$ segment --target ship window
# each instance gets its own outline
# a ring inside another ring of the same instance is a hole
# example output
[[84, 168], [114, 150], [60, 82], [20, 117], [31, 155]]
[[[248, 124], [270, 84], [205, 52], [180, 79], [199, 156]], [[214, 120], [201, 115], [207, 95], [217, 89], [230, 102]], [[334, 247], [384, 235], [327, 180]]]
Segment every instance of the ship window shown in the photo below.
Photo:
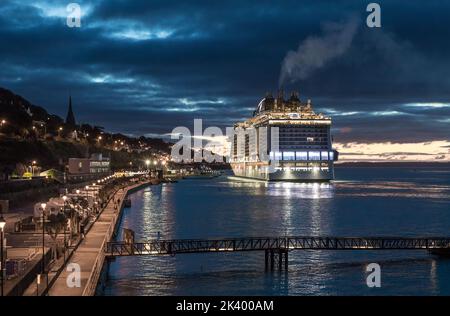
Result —
[[309, 159], [312, 160], [320, 160], [320, 152], [310, 151], [309, 154]]
[[307, 152], [296, 152], [296, 159], [299, 160], [307, 160]]
[[329, 153], [329, 158], [330, 160], [334, 160], [334, 153], [335, 152], [331, 151]]
[[283, 152], [283, 159], [286, 160], [295, 160], [295, 152]]
[[322, 160], [328, 160], [328, 152], [327, 151], [323, 151], [322, 150], [321, 155]]

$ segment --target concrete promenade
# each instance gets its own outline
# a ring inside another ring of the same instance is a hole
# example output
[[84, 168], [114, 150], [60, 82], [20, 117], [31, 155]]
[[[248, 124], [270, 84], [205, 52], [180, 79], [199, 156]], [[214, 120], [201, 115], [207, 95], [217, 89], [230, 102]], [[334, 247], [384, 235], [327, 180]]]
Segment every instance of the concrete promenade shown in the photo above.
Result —
[[[111, 240], [117, 222], [120, 217], [120, 214], [124, 200], [129, 191], [148, 184], [153, 181], [146, 181], [126, 187], [125, 189], [119, 189], [114, 195], [79, 245], [68, 262], [68, 264], [75, 263], [80, 266], [81, 282], [81, 287], [68, 287], [67, 280], [70, 276], [72, 272], [64, 269], [50, 288], [48, 295], [53, 296], [90, 296], [95, 294], [95, 291], [105, 259], [104, 248], [107, 242]], [[118, 199], [121, 202], [117, 205]]]

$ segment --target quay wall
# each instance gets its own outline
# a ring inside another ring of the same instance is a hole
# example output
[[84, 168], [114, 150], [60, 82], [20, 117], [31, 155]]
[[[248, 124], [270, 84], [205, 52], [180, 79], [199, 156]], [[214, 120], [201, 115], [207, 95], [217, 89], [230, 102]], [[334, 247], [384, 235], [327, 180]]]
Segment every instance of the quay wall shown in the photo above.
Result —
[[151, 181], [134, 186], [128, 187], [119, 198], [120, 198], [120, 203], [118, 206], [118, 211], [112, 219], [110, 226], [105, 236], [102, 246], [99, 250], [96, 260], [85, 288], [82, 294], [84, 296], [94, 296], [96, 292], [97, 287], [102, 275], [102, 271], [107, 263], [105, 259], [104, 249], [106, 248], [106, 243], [112, 240], [116, 233], [119, 226], [123, 211], [123, 205], [124, 201], [130, 193], [132, 193], [142, 189], [147, 186], [152, 185], [152, 181]]

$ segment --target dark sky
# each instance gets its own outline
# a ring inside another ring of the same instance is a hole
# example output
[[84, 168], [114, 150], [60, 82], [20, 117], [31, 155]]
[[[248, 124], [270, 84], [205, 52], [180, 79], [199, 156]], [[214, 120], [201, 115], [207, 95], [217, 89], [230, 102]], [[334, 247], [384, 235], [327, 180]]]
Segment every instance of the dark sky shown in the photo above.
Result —
[[[353, 1], [260, 1], [179, 1], [119, 0], [79, 1], [83, 14], [80, 28], [69, 28], [66, 24], [66, 5], [72, 1], [52, 1], [0, 0], [0, 86], [10, 89], [54, 113], [65, 117], [68, 97], [72, 94], [76, 120], [104, 126], [108, 131], [153, 135], [169, 134], [175, 126], [191, 126], [194, 118], [204, 118], [204, 125], [231, 126], [233, 122], [248, 117], [267, 91], [277, 92], [281, 76], [285, 91], [298, 90], [302, 99], [311, 98], [316, 110], [331, 115], [334, 121], [334, 137], [337, 142], [427, 142], [450, 139], [450, 1], [380, 1], [382, 28], [367, 28], [366, 23], [368, 1], [357, 0]], [[282, 65], [285, 57], [291, 68], [290, 75], [282, 76]]]

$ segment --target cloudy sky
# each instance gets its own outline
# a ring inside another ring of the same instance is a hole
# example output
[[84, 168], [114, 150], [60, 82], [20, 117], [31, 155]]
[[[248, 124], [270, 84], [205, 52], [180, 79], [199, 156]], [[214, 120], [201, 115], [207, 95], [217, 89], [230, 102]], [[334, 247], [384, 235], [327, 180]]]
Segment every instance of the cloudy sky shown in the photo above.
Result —
[[291, 1], [235, 0], [219, 1], [119, 0], [77, 1], [82, 11], [81, 28], [69, 28], [66, 24], [68, 1], [34, 0], [0, 0], [0, 86], [10, 89], [53, 113], [65, 116], [68, 96], [72, 95], [77, 120], [103, 126], [110, 131], [152, 136], [169, 134], [175, 126], [191, 126], [194, 118], [202, 118], [205, 126], [231, 126], [235, 121], [247, 118], [267, 91], [276, 92], [281, 85], [287, 93], [298, 89], [301, 99], [311, 99], [316, 110], [332, 116], [334, 140], [346, 159], [450, 160], [450, 28], [448, 23], [450, 8], [449, 1], [377, 1], [381, 6], [381, 28], [368, 28], [366, 22], [368, 1]]

